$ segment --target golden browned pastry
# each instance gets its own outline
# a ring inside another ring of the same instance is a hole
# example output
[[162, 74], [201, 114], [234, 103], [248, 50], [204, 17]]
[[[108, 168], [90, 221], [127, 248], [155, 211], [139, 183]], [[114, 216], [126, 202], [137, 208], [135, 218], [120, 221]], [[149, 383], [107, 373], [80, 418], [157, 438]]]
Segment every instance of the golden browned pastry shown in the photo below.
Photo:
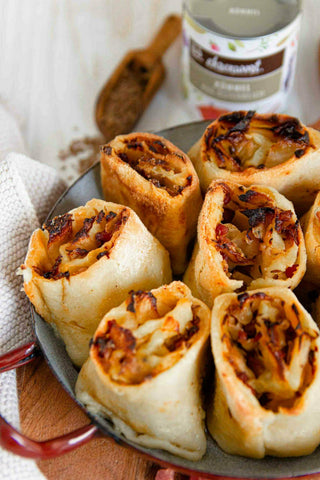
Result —
[[273, 187], [283, 194], [293, 202], [298, 213], [305, 212], [311, 204], [317, 192], [320, 188], [320, 132], [301, 124], [298, 119], [286, 115], [272, 114], [257, 114], [252, 111], [241, 111], [223, 115], [207, 127], [202, 137], [190, 150], [189, 155], [194, 164], [199, 177], [202, 189], [205, 190], [215, 178], [236, 182], [246, 186], [254, 184], [260, 184]]
[[182, 282], [174, 282], [151, 291], [131, 292], [130, 296], [120, 306], [109, 311], [100, 323], [91, 346], [89, 358], [81, 369], [76, 386], [76, 396], [92, 413], [99, 413], [111, 419], [116, 429], [127, 438], [143, 446], [154, 448], [162, 448], [182, 457], [192, 460], [199, 460], [206, 452], [206, 439], [204, 429], [204, 413], [200, 396], [200, 390], [207, 350], [210, 325], [210, 311], [202, 302], [192, 297], [189, 289]]
[[131, 133], [133, 134], [119, 136], [101, 149], [101, 175], [102, 187], [105, 199], [126, 205], [134, 209], [148, 229], [169, 250], [174, 274], [182, 274], [186, 267], [186, 258], [187, 246], [196, 233], [197, 218], [201, 207], [202, 200], [198, 178], [190, 159], [180, 150], [171, 143], [163, 138], [153, 134], [143, 133]]
[[131, 289], [151, 288], [171, 281], [169, 255], [162, 245], [150, 234], [134, 212], [127, 207], [94, 199], [86, 204], [63, 215], [54, 218], [41, 228], [36, 230], [31, 238], [25, 262], [21, 269], [24, 280], [24, 289], [37, 311], [45, 320], [53, 325], [66, 344], [67, 351], [72, 360], [77, 366], [81, 366], [87, 357], [89, 350], [89, 342], [94, 333], [99, 322], [106, 312], [123, 301]]
[[301, 219], [301, 223], [304, 233], [307, 256], [307, 269], [305, 277], [306, 280], [320, 287], [320, 192], [318, 192], [313, 205], [310, 209]]
[[297, 456], [311, 454], [320, 442], [319, 396], [320, 392], [319, 355], [320, 343], [318, 327], [290, 290], [283, 288], [267, 288], [237, 295], [233, 293], [219, 296], [215, 301], [212, 313], [211, 340], [216, 369], [216, 385], [213, 402], [208, 411], [208, 427], [211, 434], [223, 450], [229, 453], [252, 457], [261, 458], [266, 455], [283, 456]]
[[264, 186], [253, 186], [249, 188], [227, 181], [214, 181], [208, 189], [199, 218], [198, 229], [198, 243], [195, 247], [190, 263], [184, 277], [184, 281], [188, 285], [195, 296], [203, 300], [211, 308], [214, 298], [221, 293], [274, 286], [295, 288], [304, 275], [306, 267], [306, 255], [302, 231], [291, 202], [272, 188]]

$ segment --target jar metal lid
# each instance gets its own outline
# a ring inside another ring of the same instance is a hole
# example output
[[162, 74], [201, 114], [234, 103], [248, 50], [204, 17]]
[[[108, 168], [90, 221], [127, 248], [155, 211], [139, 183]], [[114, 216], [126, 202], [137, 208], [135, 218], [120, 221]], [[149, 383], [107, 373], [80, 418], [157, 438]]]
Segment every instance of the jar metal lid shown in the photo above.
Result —
[[199, 27], [225, 37], [246, 40], [252, 39], [263, 36], [267, 36], [279, 31], [294, 21], [301, 11], [302, 5], [302, 0], [185, 0], [184, 7], [193, 20]]

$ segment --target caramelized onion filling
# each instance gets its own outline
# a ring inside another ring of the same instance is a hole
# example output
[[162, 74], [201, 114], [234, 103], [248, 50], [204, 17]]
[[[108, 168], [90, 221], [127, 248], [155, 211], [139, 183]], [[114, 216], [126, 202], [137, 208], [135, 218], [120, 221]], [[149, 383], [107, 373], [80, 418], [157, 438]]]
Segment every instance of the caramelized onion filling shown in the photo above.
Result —
[[223, 320], [222, 331], [222, 341], [226, 348], [224, 355], [226, 360], [230, 363], [236, 375], [254, 394], [263, 408], [277, 412], [281, 408], [289, 409], [294, 407], [313, 380], [317, 366], [315, 358], [317, 347], [315, 343], [318, 333], [314, 330], [303, 326], [298, 309], [294, 303], [288, 305], [280, 298], [273, 298], [261, 292], [250, 295], [246, 293], [238, 296], [237, 300], [230, 305]]
[[130, 165], [137, 173], [157, 187], [166, 190], [170, 196], [174, 197], [180, 194], [192, 181], [192, 174], [186, 177], [184, 173], [185, 165], [185, 160], [183, 155], [169, 149], [165, 144], [158, 140], [133, 138], [126, 139], [119, 149], [108, 145], [104, 147], [105, 153], [110, 154], [114, 151], [114, 154], [118, 156], [121, 160]]
[[100, 211], [89, 217], [77, 222], [70, 213], [60, 216], [54, 218], [42, 227], [45, 239], [47, 239], [47, 257], [43, 259], [41, 264], [33, 267], [34, 271], [46, 278], [56, 280], [64, 277], [68, 278], [85, 270], [98, 260], [104, 256], [108, 256], [121, 230], [122, 226], [126, 223], [129, 214], [127, 209], [123, 208], [119, 213]]
[[283, 210], [277, 207], [272, 199], [265, 194], [253, 190], [235, 186], [233, 192], [225, 183], [219, 183], [219, 187], [223, 186], [224, 200], [221, 215], [221, 222], [216, 226], [215, 235], [211, 240], [213, 244], [223, 258], [223, 267], [226, 274], [231, 278], [243, 281], [246, 288], [253, 280], [261, 277], [266, 278], [285, 280], [293, 276], [298, 267], [297, 262], [299, 239], [299, 223], [291, 210]]
[[193, 305], [191, 301], [186, 298], [182, 298], [159, 303], [156, 298], [151, 292], [138, 291], [132, 292], [126, 303], [126, 309], [116, 318], [110, 318], [104, 331], [97, 334], [91, 345], [91, 353], [98, 361], [111, 380], [120, 384], [139, 384], [173, 366], [184, 354], [198, 337], [198, 333], [200, 329], [200, 320], [197, 315], [198, 307]]
[[224, 169], [235, 172], [239, 172], [251, 167], [256, 169], [269, 168], [285, 162], [293, 157], [300, 158], [311, 148], [308, 131], [300, 123], [298, 119], [284, 115], [259, 115], [252, 111], [239, 111], [224, 115], [207, 128], [205, 135], [206, 155], [206, 160], [215, 162], [218, 167]]

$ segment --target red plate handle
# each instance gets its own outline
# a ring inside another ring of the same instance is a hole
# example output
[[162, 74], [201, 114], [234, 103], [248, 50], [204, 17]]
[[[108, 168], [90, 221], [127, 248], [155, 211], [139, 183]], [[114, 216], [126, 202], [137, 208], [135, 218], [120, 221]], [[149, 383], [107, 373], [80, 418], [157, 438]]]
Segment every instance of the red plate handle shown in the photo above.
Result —
[[[86, 443], [94, 437], [100, 435], [98, 428], [92, 424], [87, 425], [65, 435], [45, 441], [36, 441], [29, 438], [19, 432], [14, 428], [0, 415], [0, 446], [5, 449], [20, 456], [36, 459], [46, 459], [55, 457], [66, 453]], [[12, 369], [30, 362], [39, 355], [40, 351], [35, 342], [31, 342], [12, 351], [0, 357], [0, 373]]]
[[26, 364], [30, 362], [35, 358], [40, 355], [40, 350], [36, 343], [37, 342], [31, 342], [27, 344], [10, 351], [4, 355], [0, 356], [0, 373], [16, 368], [19, 366]]

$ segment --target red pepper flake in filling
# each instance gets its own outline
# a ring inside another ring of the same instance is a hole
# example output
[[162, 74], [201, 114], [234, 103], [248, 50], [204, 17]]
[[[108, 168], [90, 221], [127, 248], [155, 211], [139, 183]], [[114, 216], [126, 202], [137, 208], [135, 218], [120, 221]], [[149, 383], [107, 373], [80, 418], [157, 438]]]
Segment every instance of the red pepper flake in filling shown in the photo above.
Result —
[[221, 223], [217, 225], [216, 230], [216, 234], [217, 238], [227, 235], [228, 231], [228, 227], [227, 227]]
[[[118, 152], [119, 158], [126, 163], [140, 175], [156, 187], [166, 190], [169, 195], [173, 197], [179, 195], [187, 187], [192, 184], [192, 176], [190, 175], [183, 180], [183, 185], [176, 183], [176, 179], [174, 175], [168, 173], [173, 171], [174, 174], [181, 173], [181, 163], [186, 164], [185, 156], [176, 152], [172, 152], [166, 145], [159, 140], [148, 141], [144, 140], [143, 144], [135, 142], [126, 144], [127, 152]], [[140, 150], [139, 154], [133, 154], [133, 150]], [[177, 163], [174, 159], [179, 159]], [[182, 178], [178, 180], [181, 182]]]
[[[97, 248], [99, 248], [106, 243], [110, 241], [113, 237], [119, 230], [127, 221], [129, 217], [128, 212], [127, 214], [127, 209], [124, 208], [120, 213], [114, 223], [108, 227], [108, 222], [117, 216], [114, 212], [110, 212], [106, 217], [107, 225], [108, 230], [96, 233], [95, 237], [97, 245]], [[99, 253], [96, 258], [98, 260], [104, 256], [106, 256], [109, 258], [110, 251], [113, 245], [106, 245], [107, 250]]]
[[294, 275], [298, 267], [298, 265], [296, 264], [293, 265], [286, 268], [285, 273], [287, 277], [288, 278], [292, 278]]
[[249, 379], [249, 377], [243, 372], [236, 372], [236, 376], [243, 382], [246, 383]]
[[[245, 301], [249, 298], [249, 294], [246, 292], [237, 296], [237, 299], [241, 307], [243, 305]], [[227, 314], [224, 319], [224, 322], [226, 322], [227, 316]]]

